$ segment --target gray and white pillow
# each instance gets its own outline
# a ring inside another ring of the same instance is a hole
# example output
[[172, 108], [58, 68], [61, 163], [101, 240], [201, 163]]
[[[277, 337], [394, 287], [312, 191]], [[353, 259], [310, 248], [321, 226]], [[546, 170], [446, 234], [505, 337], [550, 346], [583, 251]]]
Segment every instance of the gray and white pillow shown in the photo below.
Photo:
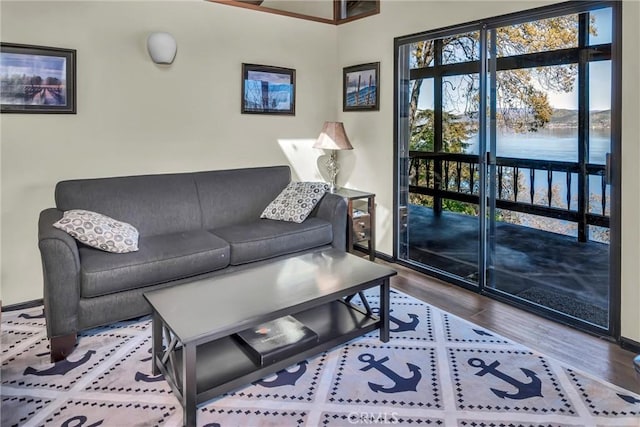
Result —
[[109, 252], [116, 253], [126, 253], [138, 250], [138, 242], [139, 234], [137, 229], [133, 226], [127, 223], [119, 221], [102, 214], [85, 210], [70, 210], [64, 212], [63, 217], [52, 225], [64, 231], [82, 243], [89, 246]]
[[287, 186], [265, 209], [261, 214], [261, 218], [286, 221], [300, 223], [304, 221], [324, 195], [329, 188], [328, 184], [320, 182], [290, 182]]

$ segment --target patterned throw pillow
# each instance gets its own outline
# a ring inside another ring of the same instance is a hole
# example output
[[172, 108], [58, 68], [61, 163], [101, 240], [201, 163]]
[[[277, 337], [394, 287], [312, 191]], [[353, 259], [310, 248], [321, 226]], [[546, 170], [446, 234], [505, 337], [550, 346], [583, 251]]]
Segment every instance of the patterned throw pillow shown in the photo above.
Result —
[[83, 210], [70, 210], [64, 212], [63, 216], [60, 220], [53, 224], [53, 226], [64, 231], [82, 243], [89, 246], [109, 252], [116, 253], [126, 253], [138, 250], [138, 240], [139, 234], [136, 228], [129, 224], [124, 222], [118, 221], [109, 217], [95, 212]]
[[303, 222], [311, 212], [329, 188], [328, 184], [319, 182], [291, 182], [287, 186], [265, 209], [262, 214], [261, 218], [294, 222], [299, 223]]

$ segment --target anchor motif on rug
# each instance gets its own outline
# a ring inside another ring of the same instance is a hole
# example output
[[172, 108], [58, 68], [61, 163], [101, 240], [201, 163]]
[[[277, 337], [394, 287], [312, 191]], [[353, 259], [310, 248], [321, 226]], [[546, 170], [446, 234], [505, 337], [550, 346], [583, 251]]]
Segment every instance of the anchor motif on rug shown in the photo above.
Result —
[[88, 422], [88, 418], [83, 415], [78, 415], [80, 416], [75, 416], [66, 420], [66, 421], [62, 423], [61, 427], [96, 427], [102, 425], [104, 421], [104, 419], [94, 423], [90, 424], [85, 424]]
[[44, 310], [39, 314], [35, 315], [31, 315], [27, 313], [23, 313], [18, 316], [19, 318], [30, 319], [37, 319], [44, 318]]
[[493, 335], [485, 331], [477, 329], [472, 329], [475, 333], [481, 336], [488, 336], [492, 337]]
[[488, 365], [481, 359], [477, 358], [472, 358], [468, 360], [469, 365], [476, 368], [483, 368], [474, 375], [481, 376], [490, 374], [512, 385], [517, 388], [518, 392], [509, 394], [508, 392], [492, 388], [491, 391], [500, 398], [507, 398], [517, 400], [521, 400], [533, 397], [544, 397], [541, 393], [542, 383], [535, 372], [524, 368], [519, 368], [527, 377], [532, 380], [528, 383], [524, 383], [502, 372], [496, 368], [501, 365], [499, 361], [495, 361]]
[[135, 374], [134, 379], [136, 382], [140, 382], [140, 381], [149, 383], [154, 382], [162, 381], [164, 380], [164, 376], [163, 374], [159, 374], [155, 376], [150, 375], [139, 371], [138, 370]]
[[635, 397], [627, 395], [622, 395], [624, 394], [617, 393], [618, 398], [619, 397], [626, 402], [632, 404], [640, 403], [640, 400], [635, 398]]
[[92, 355], [97, 352], [93, 350], [88, 350], [82, 358], [75, 362], [72, 362], [66, 359], [57, 362], [50, 368], [42, 370], [38, 370], [30, 366], [26, 368], [22, 375], [48, 376], [53, 375], [64, 375], [77, 367], [82, 365], [87, 362], [88, 362]]
[[254, 384], [269, 388], [273, 388], [285, 385], [294, 385], [301, 376], [306, 372], [307, 368], [306, 366], [308, 362], [304, 361], [299, 363], [298, 364], [298, 369], [291, 371], [285, 369], [277, 372], [275, 380], [268, 381], [260, 380], [255, 382]]
[[375, 360], [375, 356], [373, 354], [365, 353], [358, 356], [358, 359], [368, 365], [359, 370], [367, 371], [373, 368], [377, 370], [381, 373], [386, 376], [394, 382], [395, 386], [386, 388], [379, 384], [368, 382], [370, 389], [375, 392], [394, 393], [409, 391], [417, 391], [417, 386], [421, 378], [420, 367], [409, 363], [406, 364], [413, 376], [406, 378], [404, 378], [383, 364], [389, 360], [389, 357], [384, 357], [379, 360]]
[[[396, 332], [415, 331], [417, 326], [419, 323], [419, 316], [409, 312], [408, 317], [412, 320], [407, 322], [390, 315], [389, 318], [390, 322], [395, 323], [398, 327], [388, 329], [391, 332]], [[380, 309], [378, 308], [373, 308], [372, 311], [374, 314], [379, 315]], [[391, 313], [394, 310], [390, 310]]]
[[[149, 347], [147, 353], [151, 354], [150, 355], [150, 356], [139, 360], [142, 362], [147, 362], [152, 360], [153, 356], [151, 355], [153, 350], [152, 347]], [[162, 348], [163, 353], [166, 349], [166, 347], [163, 343]]]

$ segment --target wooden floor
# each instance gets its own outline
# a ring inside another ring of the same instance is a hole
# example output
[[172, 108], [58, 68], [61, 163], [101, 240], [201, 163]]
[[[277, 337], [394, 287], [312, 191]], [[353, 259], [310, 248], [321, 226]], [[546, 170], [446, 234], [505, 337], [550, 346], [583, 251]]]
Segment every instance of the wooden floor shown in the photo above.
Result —
[[396, 264], [389, 264], [383, 261], [376, 261], [389, 265], [399, 273], [390, 281], [393, 287], [430, 304], [520, 343], [541, 353], [631, 391], [640, 393], [640, 377], [636, 376], [633, 364], [635, 354], [623, 349], [616, 343], [571, 328], [451, 284], [446, 283]]

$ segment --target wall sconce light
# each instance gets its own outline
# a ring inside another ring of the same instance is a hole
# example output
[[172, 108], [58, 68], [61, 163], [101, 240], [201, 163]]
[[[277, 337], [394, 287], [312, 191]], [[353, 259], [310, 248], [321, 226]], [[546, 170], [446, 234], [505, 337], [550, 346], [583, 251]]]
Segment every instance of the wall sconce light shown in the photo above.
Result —
[[166, 32], [157, 32], [150, 34], [147, 40], [147, 48], [150, 56], [154, 63], [159, 64], [171, 64], [175, 57], [177, 49], [177, 45], [176, 41], [172, 35]]

